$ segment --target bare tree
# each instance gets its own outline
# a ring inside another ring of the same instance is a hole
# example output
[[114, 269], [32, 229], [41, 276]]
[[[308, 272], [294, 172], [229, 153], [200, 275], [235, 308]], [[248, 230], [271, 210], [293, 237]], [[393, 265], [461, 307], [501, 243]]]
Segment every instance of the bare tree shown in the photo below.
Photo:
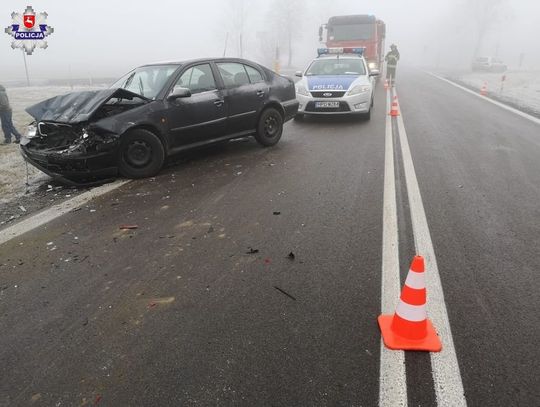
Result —
[[509, 3], [508, 0], [468, 0], [465, 4], [466, 8], [474, 20], [476, 27], [476, 38], [474, 50], [474, 57], [477, 57], [479, 54], [486, 36], [494, 25], [503, 21], [505, 15], [508, 11], [507, 7]]
[[302, 14], [305, 4], [305, 0], [273, 0], [270, 4], [269, 17], [268, 19], [270, 28], [276, 33], [278, 47], [282, 49], [287, 49], [287, 66], [292, 66], [293, 58], [293, 46], [296, 40], [300, 37], [302, 26]]
[[[246, 11], [246, 0], [226, 0], [223, 12], [223, 24], [218, 28], [219, 34], [223, 37], [224, 45], [224, 54], [228, 53], [229, 48], [236, 49], [235, 56], [243, 57], [245, 51], [244, 47], [245, 39]], [[228, 44], [232, 44], [230, 48]]]

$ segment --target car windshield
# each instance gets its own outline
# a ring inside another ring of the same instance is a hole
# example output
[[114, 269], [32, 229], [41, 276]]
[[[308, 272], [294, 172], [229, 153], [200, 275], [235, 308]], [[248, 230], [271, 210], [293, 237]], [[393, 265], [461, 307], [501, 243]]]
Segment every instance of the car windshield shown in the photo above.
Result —
[[114, 88], [122, 88], [138, 94], [150, 99], [154, 99], [163, 87], [172, 74], [176, 71], [179, 65], [154, 65], [152, 66], [145, 66], [137, 68], [125, 75], [114, 83], [111, 87]]
[[332, 41], [363, 40], [368, 40], [372, 38], [375, 31], [375, 24], [370, 23], [368, 24], [343, 24], [333, 25], [328, 27], [328, 39]]
[[312, 62], [306, 73], [307, 76], [318, 75], [365, 75], [366, 73], [364, 64], [362, 59], [358, 58], [354, 59], [333, 59], [319, 59]]

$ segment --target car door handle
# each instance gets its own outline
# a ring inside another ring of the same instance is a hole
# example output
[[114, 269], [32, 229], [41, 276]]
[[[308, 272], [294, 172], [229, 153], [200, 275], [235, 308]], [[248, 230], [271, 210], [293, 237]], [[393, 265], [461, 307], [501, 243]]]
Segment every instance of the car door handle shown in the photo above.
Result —
[[220, 107], [223, 106], [224, 102], [224, 100], [216, 100], [215, 102], [214, 100], [214, 105], [215, 103], [216, 107]]
[[259, 90], [256, 92], [257, 96], [262, 97], [263, 97], [265, 93], [263, 90]]

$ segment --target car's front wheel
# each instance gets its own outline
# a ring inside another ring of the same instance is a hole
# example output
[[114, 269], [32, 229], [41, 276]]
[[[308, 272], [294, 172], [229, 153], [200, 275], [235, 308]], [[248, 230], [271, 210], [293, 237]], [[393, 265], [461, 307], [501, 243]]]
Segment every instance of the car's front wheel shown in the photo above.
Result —
[[163, 144], [157, 136], [148, 130], [142, 129], [134, 129], [123, 135], [121, 139], [118, 162], [119, 173], [123, 176], [129, 178], [142, 178], [154, 176], [161, 170], [165, 160], [165, 152]]
[[281, 137], [283, 130], [283, 118], [279, 111], [273, 108], [267, 108], [262, 113], [259, 119], [255, 136], [257, 142], [266, 147], [272, 146], [278, 143]]

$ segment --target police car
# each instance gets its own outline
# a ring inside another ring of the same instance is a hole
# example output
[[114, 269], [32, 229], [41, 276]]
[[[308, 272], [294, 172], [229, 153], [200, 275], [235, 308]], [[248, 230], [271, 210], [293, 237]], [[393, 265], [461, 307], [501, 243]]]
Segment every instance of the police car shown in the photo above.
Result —
[[369, 121], [373, 102], [375, 81], [374, 77], [380, 74], [375, 68], [370, 70], [363, 56], [365, 48], [318, 48], [318, 58], [315, 58], [304, 72], [298, 71], [295, 76], [303, 78], [296, 83], [296, 90], [297, 98], [300, 104], [296, 119], [300, 119], [307, 115], [353, 114], [362, 116]]

